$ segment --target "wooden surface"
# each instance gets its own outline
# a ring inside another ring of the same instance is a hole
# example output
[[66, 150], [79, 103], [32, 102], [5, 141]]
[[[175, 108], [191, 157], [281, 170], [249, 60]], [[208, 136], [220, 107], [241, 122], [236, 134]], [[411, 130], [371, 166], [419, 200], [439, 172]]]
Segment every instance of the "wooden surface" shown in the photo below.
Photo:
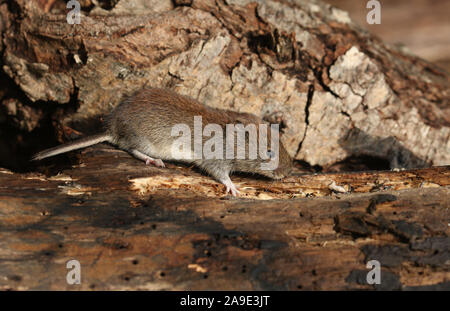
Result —
[[[80, 161], [72, 160], [72, 165], [48, 176], [36, 173], [14, 174], [4, 169], [0, 171], [0, 288], [15, 290], [41, 289], [62, 290], [121, 290], [126, 289], [163, 290], [253, 290], [396, 289], [450, 289], [450, 210], [450, 167], [439, 167], [417, 170], [303, 175], [299, 170], [292, 176], [279, 182], [240, 176], [231, 178], [241, 187], [242, 197], [225, 196], [223, 186], [189, 168], [169, 163], [166, 169], [147, 167], [125, 153], [103, 145], [83, 151]], [[376, 286], [366, 284], [366, 262], [374, 259], [381, 262], [382, 282]], [[67, 285], [66, 280], [66, 262], [72, 259], [80, 261], [82, 280], [80, 285]], [[43, 171], [52, 165], [48, 162]]]
[[[0, 239], [0, 289], [8, 290], [221, 289], [319, 290], [324, 289], [450, 289], [450, 213], [450, 134], [449, 75], [434, 65], [378, 39], [352, 22], [347, 13], [316, 0], [258, 0], [160, 0], [100, 1], [82, 0], [81, 24], [68, 25], [65, 0], [16, 0], [0, 1]], [[166, 169], [147, 167], [125, 153], [102, 144], [83, 151], [77, 161], [73, 153], [30, 165], [31, 154], [83, 134], [98, 132], [102, 122], [101, 116], [143, 85], [169, 88], [211, 106], [253, 113], [281, 127], [283, 143], [298, 162], [294, 175], [277, 182], [247, 176], [231, 177], [243, 194], [238, 199], [224, 195], [224, 186], [190, 168], [169, 163]], [[382, 268], [382, 283], [376, 286], [366, 284], [366, 262], [378, 259]], [[81, 263], [81, 285], [66, 284], [66, 263], [73, 258]], [[398, 170], [392, 171], [338, 173], [350, 165]], [[312, 171], [329, 171], [318, 175], [299, 170], [300, 164]], [[434, 166], [438, 167], [410, 170], [401, 169]]]

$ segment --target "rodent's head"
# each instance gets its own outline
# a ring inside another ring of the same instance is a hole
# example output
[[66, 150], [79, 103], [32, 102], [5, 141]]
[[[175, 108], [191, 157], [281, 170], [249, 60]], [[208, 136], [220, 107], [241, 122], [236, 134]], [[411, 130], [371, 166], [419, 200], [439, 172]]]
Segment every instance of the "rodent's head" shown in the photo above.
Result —
[[[289, 175], [293, 167], [292, 158], [286, 150], [281, 142], [279, 128], [278, 124], [270, 124], [256, 116], [248, 113], [243, 113], [231, 111], [227, 111], [224, 117], [223, 131], [225, 134], [223, 142], [223, 148], [224, 156], [229, 147], [234, 140], [234, 150], [231, 170], [241, 172], [258, 174], [273, 179], [280, 179]], [[234, 136], [233, 140], [227, 141], [229, 136]], [[223, 159], [229, 159], [226, 155]], [[208, 138], [204, 138], [205, 142]]]
[[[264, 158], [260, 156], [260, 152], [258, 152], [257, 159], [251, 160], [247, 158], [245, 159], [238, 159], [234, 160], [234, 165], [233, 169], [236, 171], [258, 174], [273, 179], [281, 179], [289, 175], [293, 168], [292, 158], [286, 150], [280, 140], [278, 147], [273, 149], [271, 145], [267, 150], [267, 154]], [[278, 153], [275, 152], [278, 148]], [[246, 155], [248, 156], [248, 152]]]
[[268, 167], [272, 167], [271, 162], [272, 160], [274, 164], [278, 164], [272, 168], [274, 169], [262, 169], [260, 164], [255, 172], [264, 176], [274, 179], [281, 179], [287, 176], [291, 173], [293, 166], [291, 157], [286, 150], [281, 142], [280, 142], [279, 146], [278, 159], [276, 159], [276, 156], [272, 150], [268, 150], [269, 160], [261, 160], [262, 163], [266, 163]]

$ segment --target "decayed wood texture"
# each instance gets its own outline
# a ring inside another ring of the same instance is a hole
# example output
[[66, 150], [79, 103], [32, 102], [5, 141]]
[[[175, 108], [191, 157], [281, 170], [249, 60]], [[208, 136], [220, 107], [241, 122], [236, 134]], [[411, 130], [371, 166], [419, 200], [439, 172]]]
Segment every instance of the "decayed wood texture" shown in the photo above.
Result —
[[[275, 182], [245, 177], [233, 177], [243, 192], [240, 198], [225, 196], [223, 187], [189, 168], [169, 163], [166, 169], [148, 167], [121, 151], [99, 145], [84, 151], [80, 161], [51, 176], [33, 173], [19, 175], [3, 169], [0, 174], [0, 288], [17, 290], [38, 289], [78, 289], [225, 290], [269, 289], [273, 290], [322, 289], [373, 289], [373, 285], [366, 284], [366, 261], [377, 260], [381, 263], [382, 281], [376, 289], [450, 289], [450, 168], [446, 167], [401, 171], [301, 175], [298, 171], [286, 180]], [[66, 285], [66, 262], [76, 258], [81, 264], [82, 281], [80, 285]]]
[[[207, 105], [254, 113], [271, 122], [279, 122], [283, 130], [283, 139], [288, 150], [295, 158], [313, 165], [327, 166], [352, 156], [372, 156], [387, 160], [391, 168], [412, 168], [432, 165], [447, 165], [450, 161], [449, 76], [444, 72], [413, 55], [406, 55], [394, 47], [385, 45], [354, 24], [345, 12], [318, 1], [231, 0], [227, 1], [198, 0], [186, 1], [157, 0], [151, 1], [101, 1], [102, 7], [91, 6], [92, 1], [82, 1], [83, 11], [80, 24], [68, 25], [64, 1], [14, 0], [0, 3], [1, 30], [3, 37], [1, 48], [5, 84], [7, 88], [0, 92], [3, 122], [25, 133], [33, 131], [48, 120], [49, 103], [68, 107], [52, 117], [55, 121], [84, 132], [89, 121], [108, 111], [125, 96], [148, 84], [158, 87], [169, 87], [180, 93], [194, 97]], [[76, 113], [69, 113], [77, 106]]]

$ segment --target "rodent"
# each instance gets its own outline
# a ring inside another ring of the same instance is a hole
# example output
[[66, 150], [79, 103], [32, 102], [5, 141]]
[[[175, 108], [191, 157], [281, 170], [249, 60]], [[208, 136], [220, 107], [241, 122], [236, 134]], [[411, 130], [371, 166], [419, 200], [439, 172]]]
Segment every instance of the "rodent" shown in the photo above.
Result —
[[[107, 142], [119, 148], [128, 152], [136, 158], [159, 167], [164, 167], [163, 160], [187, 162], [197, 166], [226, 186], [226, 191], [235, 196], [240, 193], [229, 177], [230, 173], [237, 171], [242, 172], [259, 174], [274, 179], [280, 179], [288, 175], [292, 168], [292, 159], [281, 142], [279, 142], [278, 165], [276, 169], [270, 170], [261, 170], [261, 163], [268, 162], [259, 156], [255, 159], [248, 159], [248, 152], [245, 159], [225, 159], [209, 159], [205, 158], [197, 159], [188, 158], [184, 159], [175, 159], [171, 149], [174, 141], [177, 137], [171, 136], [172, 127], [177, 124], [188, 124], [193, 136], [194, 116], [202, 116], [202, 124], [219, 124], [225, 134], [226, 124], [255, 124], [257, 128], [266, 122], [252, 114], [235, 112], [206, 106], [191, 98], [176, 93], [168, 89], [152, 88], [147, 87], [140, 90], [117, 106], [105, 120], [105, 129], [100, 133], [42, 151], [34, 155], [32, 160], [39, 160], [59, 154], [86, 147], [103, 142]], [[203, 144], [210, 138], [202, 137]], [[248, 135], [245, 141], [248, 151]], [[237, 142], [235, 138], [235, 149]], [[267, 140], [270, 141], [270, 134]]]

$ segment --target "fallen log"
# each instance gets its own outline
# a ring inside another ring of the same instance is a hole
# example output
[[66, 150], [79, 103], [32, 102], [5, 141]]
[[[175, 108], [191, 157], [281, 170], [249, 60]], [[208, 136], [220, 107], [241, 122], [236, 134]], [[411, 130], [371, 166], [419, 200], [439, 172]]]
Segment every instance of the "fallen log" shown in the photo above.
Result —
[[[0, 239], [0, 289], [8, 290], [222, 289], [262, 290], [333, 289], [449, 289], [450, 126], [448, 74], [430, 63], [385, 44], [353, 23], [345, 12], [318, 1], [241, 1], [179, 0], [81, 1], [81, 24], [69, 24], [65, 0], [14, 0], [0, 2]], [[248, 176], [232, 177], [242, 194], [238, 199], [225, 195], [223, 186], [189, 167], [168, 163], [168, 169], [148, 168], [122, 151], [101, 145], [82, 151], [79, 159], [67, 154], [34, 165], [28, 162], [31, 154], [77, 136], [98, 131], [102, 123], [102, 116], [125, 97], [148, 83], [154, 87], [167, 87], [211, 106], [253, 113], [272, 123], [279, 123], [284, 144], [297, 163], [295, 174], [279, 182]], [[378, 171], [341, 172], [349, 159], [377, 163]], [[367, 262], [375, 260], [381, 264], [381, 284], [367, 283]], [[77, 260], [81, 267], [81, 284], [69, 285], [67, 262]], [[312, 169], [306, 174], [299, 164]]]
[[[309, 289], [313, 290], [340, 289], [449, 289], [450, 167], [444, 167], [410, 170], [351, 173], [303, 174], [299, 170], [283, 181], [271, 181], [243, 176], [232, 177], [241, 188], [242, 197], [225, 196], [224, 187], [190, 168], [169, 163], [167, 169], [148, 167], [121, 151], [100, 145], [84, 151], [79, 162], [54, 174], [31, 173], [17, 174], [4, 169], [0, 173], [0, 288], [15, 290], [43, 289], [60, 290], [92, 289], [99, 290], [147, 289], [154, 290], [286, 290]], [[367, 264], [372, 259], [381, 263], [381, 285], [366, 284]], [[68, 285], [66, 262], [77, 259], [81, 266], [81, 285]]]

